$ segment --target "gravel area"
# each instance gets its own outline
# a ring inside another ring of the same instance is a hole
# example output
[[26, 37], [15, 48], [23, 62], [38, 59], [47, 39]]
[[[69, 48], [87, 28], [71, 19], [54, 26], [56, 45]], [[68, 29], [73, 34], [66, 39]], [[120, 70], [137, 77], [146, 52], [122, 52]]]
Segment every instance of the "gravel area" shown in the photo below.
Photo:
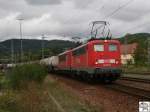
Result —
[[127, 94], [113, 90], [107, 88], [103, 85], [101, 84], [91, 85], [84, 82], [82, 82], [68, 78], [54, 75], [50, 75], [50, 78], [52, 78], [58, 81], [59, 84], [63, 86], [66, 90], [74, 94], [75, 95], [79, 96], [80, 99], [85, 102], [91, 105], [101, 108], [101, 111], [104, 112], [138, 112], [138, 104], [140, 99], [136, 98], [138, 97], [131, 96]]

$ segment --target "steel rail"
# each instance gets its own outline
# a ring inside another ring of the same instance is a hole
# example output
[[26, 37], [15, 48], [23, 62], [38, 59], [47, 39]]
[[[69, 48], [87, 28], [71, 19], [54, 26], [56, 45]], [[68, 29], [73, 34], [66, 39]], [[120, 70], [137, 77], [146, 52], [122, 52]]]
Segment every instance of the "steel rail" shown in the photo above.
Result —
[[140, 89], [142, 88], [133, 87], [121, 84], [115, 83], [111, 85], [108, 85], [105, 87], [109, 88], [119, 91], [125, 93], [135, 96], [137, 96], [144, 99], [150, 99], [150, 91], [148, 90]]
[[129, 77], [120, 77], [119, 80], [124, 80], [137, 82], [145, 83], [149, 83], [150, 85], [150, 80], [148, 79], [137, 78]]

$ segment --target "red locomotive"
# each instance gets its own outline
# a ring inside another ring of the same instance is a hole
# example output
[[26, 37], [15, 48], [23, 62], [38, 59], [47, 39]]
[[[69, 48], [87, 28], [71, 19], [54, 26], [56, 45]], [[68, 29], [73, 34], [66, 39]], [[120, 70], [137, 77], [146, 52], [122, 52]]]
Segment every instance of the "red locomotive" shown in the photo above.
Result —
[[51, 71], [58, 71], [68, 73], [70, 73], [70, 75], [79, 76], [81, 77], [79, 78], [92, 79], [97, 79], [107, 81], [113, 81], [120, 77], [121, 72], [121, 68], [120, 49], [120, 42], [117, 40], [113, 40], [109, 38], [102, 39], [98, 39], [94, 38], [95, 39], [92, 39], [85, 44], [82, 45], [75, 48], [62, 53], [57, 56], [54, 57], [52, 61], [57, 61], [58, 63], [54, 65], [52, 64], [50, 64]]
[[100, 78], [106, 80], [112, 81], [116, 79], [120, 76], [121, 71], [120, 66], [121, 66], [120, 53], [120, 45], [119, 41], [115, 40], [95, 40], [88, 42], [88, 43], [73, 49], [58, 55], [59, 61], [58, 65], [56, 70], [59, 70], [69, 72], [78, 75], [82, 77], [89, 78]]

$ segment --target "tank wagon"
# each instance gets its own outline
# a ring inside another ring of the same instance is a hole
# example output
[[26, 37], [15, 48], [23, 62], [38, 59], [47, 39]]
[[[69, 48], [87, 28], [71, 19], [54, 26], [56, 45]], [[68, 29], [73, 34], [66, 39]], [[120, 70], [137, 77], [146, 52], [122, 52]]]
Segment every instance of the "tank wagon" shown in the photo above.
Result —
[[54, 56], [46, 58], [40, 60], [40, 64], [45, 65], [48, 69], [49, 72], [51, 72], [56, 69], [59, 63], [59, 61], [58, 56]]

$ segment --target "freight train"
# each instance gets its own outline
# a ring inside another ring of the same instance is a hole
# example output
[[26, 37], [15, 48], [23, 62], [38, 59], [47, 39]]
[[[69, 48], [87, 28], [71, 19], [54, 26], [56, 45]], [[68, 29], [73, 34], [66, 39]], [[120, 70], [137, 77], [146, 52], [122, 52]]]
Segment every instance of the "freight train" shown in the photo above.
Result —
[[70, 73], [70, 75], [81, 76], [82, 78], [93, 79], [99, 78], [100, 80], [109, 81], [113, 81], [120, 77], [121, 72], [121, 68], [120, 49], [120, 44], [118, 40], [92, 40], [85, 44], [73, 49], [68, 50], [56, 56], [54, 56], [44, 59], [39, 62], [42, 64], [46, 64], [48, 67], [50, 72], [58, 71], [64, 73]]
[[89, 80], [93, 80], [96, 79], [108, 82], [110, 82], [114, 81], [120, 77], [121, 73], [121, 60], [120, 47], [120, 43], [118, 40], [110, 39], [112, 38], [99, 39], [93, 38], [85, 44], [79, 46], [75, 48], [71, 49], [57, 55], [58, 56], [54, 56], [41, 60], [40, 63], [48, 66], [50, 72], [59, 72], [68, 74], [71, 76], [77, 77]]

